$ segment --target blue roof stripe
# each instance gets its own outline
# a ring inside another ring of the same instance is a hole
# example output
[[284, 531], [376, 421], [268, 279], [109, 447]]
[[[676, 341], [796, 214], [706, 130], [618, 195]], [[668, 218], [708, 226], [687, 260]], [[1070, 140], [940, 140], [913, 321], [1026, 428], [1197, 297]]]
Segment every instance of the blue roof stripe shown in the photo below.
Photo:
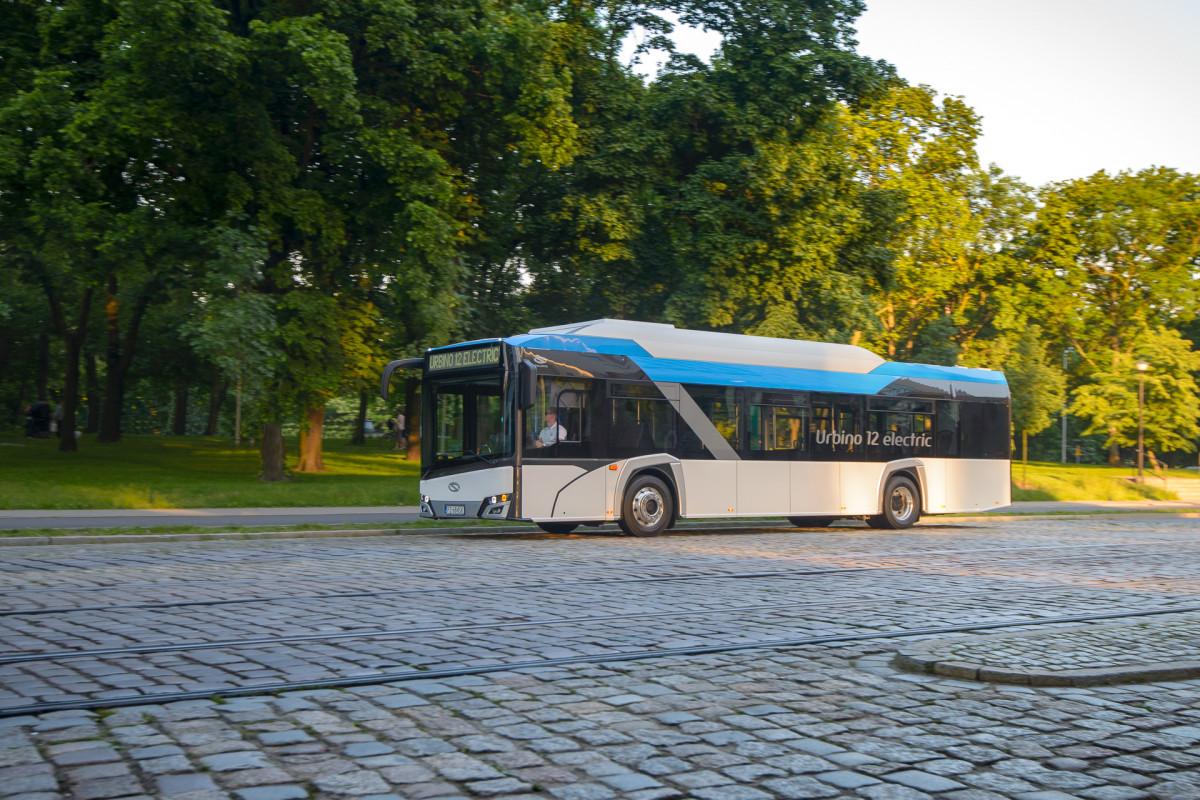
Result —
[[984, 369], [953, 367], [897, 362], [887, 362], [872, 370], [871, 374], [928, 379], [951, 380], [958, 382], [974, 382], [998, 384], [1007, 384], [1003, 372]]
[[1002, 373], [990, 370], [893, 362], [886, 362], [866, 374], [807, 369], [656, 358], [635, 341], [617, 338], [555, 334], [524, 334], [503, 339], [508, 344], [534, 350], [551, 350], [628, 356], [653, 380], [669, 382], [742, 385], [779, 389], [875, 394], [898, 377], [930, 380], [1007, 385]]
[[634, 361], [653, 381], [725, 385], [742, 385], [769, 389], [874, 394], [895, 380], [892, 376], [761, 366], [636, 357]]
[[557, 334], [526, 334], [507, 338], [504, 341], [512, 345], [532, 349], [556, 350], [574, 352], [649, 357], [649, 354], [643, 347], [631, 340], [604, 337], [572, 336]]

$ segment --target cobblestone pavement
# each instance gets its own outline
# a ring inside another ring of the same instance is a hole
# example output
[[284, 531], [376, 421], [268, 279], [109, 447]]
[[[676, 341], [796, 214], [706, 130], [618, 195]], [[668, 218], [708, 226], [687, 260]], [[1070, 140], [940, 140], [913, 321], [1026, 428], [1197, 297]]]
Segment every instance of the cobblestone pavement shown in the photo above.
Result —
[[[1197, 601], [1199, 527], [1194, 521], [1097, 519], [944, 525], [895, 534], [859, 529], [670, 535], [654, 540], [593, 537], [413, 535], [372, 539], [7, 548], [0, 570], [0, 610], [43, 613], [0, 616], [0, 710], [27, 702], [206, 687], [207, 692], [277, 680], [580, 656], [600, 658], [621, 650], [857, 633], [917, 631], [940, 626], [1184, 608]], [[873, 641], [534, 669], [228, 699], [51, 713], [0, 719], [0, 797], [30, 800], [156, 796], [182, 800], [324, 798], [729, 798], [861, 797], [1049, 800], [1200, 799], [1200, 680], [1065, 689], [1007, 686], [896, 671], [890, 663], [897, 644]], [[177, 648], [159, 653], [65, 657], [54, 652], [135, 644]], [[232, 639], [294, 635], [349, 637], [245, 646]], [[1161, 617], [1185, 633], [1196, 628], [1181, 614]], [[240, 600], [172, 608], [134, 606]], [[210, 649], [178, 649], [227, 641]]]
[[902, 646], [894, 663], [913, 670], [956, 677], [1030, 685], [1087, 685], [1128, 682], [1136, 680], [1190, 678], [1200, 676], [1200, 615], [1183, 613], [1123, 624], [1108, 623], [1045, 631], [972, 637], [960, 637]]
[[932, 526], [901, 534], [858, 528], [803, 531], [684, 533], [643, 541], [614, 536], [415, 535], [362, 539], [96, 545], [65, 550], [55, 547], [6, 548], [0, 583], [0, 708], [185, 691], [211, 693], [240, 687], [569, 658], [598, 658], [636, 650], [747, 644], [838, 636], [905, 632], [989, 622], [1020, 621], [1128, 611], [1194, 610], [1200, 588], [1200, 561], [1178, 555], [1200, 549], [1197, 522], [1159, 519], [1152, 524], [1118, 520], [1001, 522]]
[[825, 798], [996, 800], [1141, 799], [1186, 800], [1200, 797], [1200, 681], [1097, 689], [1040, 689], [994, 686], [892, 672], [886, 655], [846, 646], [538, 670], [350, 689], [296, 692], [271, 697], [139, 706], [102, 714], [69, 711], [0, 721], [0, 795], [25, 800], [154, 796], [179, 800], [285, 800], [291, 798], [557, 798], [564, 800], [695, 798], [714, 800]]

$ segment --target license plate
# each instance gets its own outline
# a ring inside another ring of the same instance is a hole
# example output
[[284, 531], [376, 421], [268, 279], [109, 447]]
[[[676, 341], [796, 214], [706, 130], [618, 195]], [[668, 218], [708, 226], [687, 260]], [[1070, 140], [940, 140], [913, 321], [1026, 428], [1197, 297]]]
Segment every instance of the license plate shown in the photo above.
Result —
[[448, 504], [444, 506], [444, 516], [465, 516], [465, 505], [454, 505]]

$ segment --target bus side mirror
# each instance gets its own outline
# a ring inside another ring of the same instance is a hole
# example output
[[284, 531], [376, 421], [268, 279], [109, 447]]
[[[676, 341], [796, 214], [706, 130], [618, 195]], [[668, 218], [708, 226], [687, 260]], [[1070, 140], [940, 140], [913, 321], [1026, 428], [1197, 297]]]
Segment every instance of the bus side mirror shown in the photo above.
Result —
[[535, 365], [529, 362], [521, 361], [518, 368], [518, 405], [523, 410], [534, 407], [537, 388], [537, 373]]
[[388, 400], [390, 391], [390, 383], [393, 373], [400, 369], [414, 369], [419, 370], [423, 366], [424, 358], [409, 358], [391, 361], [385, 367], [381, 376], [380, 395], [383, 400]]

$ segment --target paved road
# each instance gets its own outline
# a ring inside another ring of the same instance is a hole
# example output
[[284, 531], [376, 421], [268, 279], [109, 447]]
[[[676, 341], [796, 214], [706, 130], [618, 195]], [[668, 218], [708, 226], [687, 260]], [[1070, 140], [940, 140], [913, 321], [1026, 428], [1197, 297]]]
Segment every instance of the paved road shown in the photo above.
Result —
[[[858, 633], [898, 632], [1000, 620], [1033, 622], [1065, 615], [1193, 608], [1200, 586], [1200, 526], [1193, 519], [1108, 518], [950, 523], [901, 533], [854, 529], [676, 533], [650, 540], [592, 536], [410, 534], [398, 537], [6, 548], [0, 571], [0, 610], [54, 612], [0, 618], [0, 706], [43, 700], [146, 694], [146, 704], [99, 714], [75, 711], [0, 719], [0, 797], [115, 799], [149, 794], [181, 800], [324, 798], [501, 798], [769, 800], [775, 798], [1110, 800], [1200, 799], [1200, 681], [1063, 689], [1003, 686], [900, 672], [889, 665], [896, 644], [884, 640], [611, 662], [604, 658], [623, 651]], [[213, 701], [155, 704], [153, 693], [173, 688], [214, 692], [278, 681], [519, 662], [585, 656], [591, 663]], [[130, 645], [164, 650], [127, 654], [83, 653]]]
[[[410, 522], [419, 520], [419, 508], [415, 506], [386, 506], [378, 507], [158, 509], [76, 510], [0, 510], [0, 529], [72, 529], [114, 527], [206, 526], [236, 526], [353, 525]], [[1018, 502], [1007, 508], [982, 512], [1003, 515], [1007, 513], [1061, 513], [1066, 512], [1194, 510], [1200, 513], [1200, 502], [1148, 501]]]

